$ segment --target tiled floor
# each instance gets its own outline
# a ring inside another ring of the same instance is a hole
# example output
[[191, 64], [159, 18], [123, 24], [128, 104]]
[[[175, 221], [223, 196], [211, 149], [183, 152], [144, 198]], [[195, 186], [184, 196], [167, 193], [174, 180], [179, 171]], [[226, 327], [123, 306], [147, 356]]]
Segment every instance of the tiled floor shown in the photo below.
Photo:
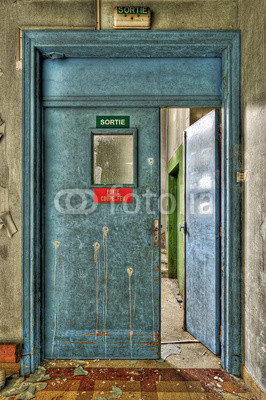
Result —
[[[217, 400], [223, 399], [228, 400], [256, 400], [241, 380], [233, 377], [220, 368], [220, 358], [215, 356], [200, 343], [195, 344], [181, 344], [181, 355], [170, 355], [165, 362], [150, 360], [135, 361], [125, 360], [86, 360], [86, 365], [82, 366], [89, 374], [85, 376], [74, 376], [74, 371], [79, 363], [74, 360], [53, 360], [44, 362], [43, 365], [51, 379], [47, 383], [45, 390], [35, 393], [35, 398], [41, 400], [71, 400], [75, 399], [82, 400], [110, 400], [114, 399], [127, 400]], [[183, 339], [195, 339], [182, 329], [183, 311], [182, 304], [176, 301], [177, 293], [172, 290], [174, 281], [164, 278], [162, 286], [162, 335], [164, 340]]]
[[200, 343], [181, 344], [183, 340], [196, 340], [189, 332], [183, 330], [183, 324], [184, 312], [182, 300], [179, 291], [178, 283], [176, 279], [163, 278], [161, 282], [161, 338], [162, 342], [181, 341], [180, 347], [182, 352], [178, 355], [170, 355], [167, 361], [176, 367], [181, 368], [187, 368], [191, 369], [198, 368], [208, 368], [217, 369], [221, 367], [221, 358], [214, 355], [214, 354]]
[[35, 393], [36, 399], [43, 400], [63, 399], [68, 400], [76, 399], [81, 400], [109, 400], [114, 399], [127, 400], [131, 399], [140, 400], [198, 400], [203, 399], [207, 400], [224, 399], [228, 400], [247, 399], [255, 399], [241, 380], [236, 379], [221, 369], [175, 369], [169, 362], [146, 361], [107, 361], [90, 360], [87, 366], [83, 366], [84, 370], [89, 371], [87, 376], [74, 376], [75, 361], [52, 361], [44, 363], [47, 373], [51, 378], [45, 390]]

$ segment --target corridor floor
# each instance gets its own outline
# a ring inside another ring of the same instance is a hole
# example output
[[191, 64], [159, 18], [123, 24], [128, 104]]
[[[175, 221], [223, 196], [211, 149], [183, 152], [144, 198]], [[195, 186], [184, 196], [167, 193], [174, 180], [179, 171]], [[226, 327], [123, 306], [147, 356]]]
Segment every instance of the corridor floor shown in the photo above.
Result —
[[[183, 308], [182, 299], [179, 293], [178, 283], [176, 279], [162, 278], [161, 299], [161, 323], [162, 335], [161, 339], [162, 343], [174, 341], [195, 341], [196, 339], [187, 332], [183, 330]], [[204, 346], [200, 343], [180, 343], [181, 354], [177, 355], [171, 355], [166, 359], [173, 365], [179, 368], [215, 368], [213, 369], [221, 368], [221, 358], [216, 356]]]
[[[150, 361], [104, 360], [90, 360], [82, 368], [89, 373], [85, 376], [74, 376], [74, 370], [77, 364], [74, 360], [70, 361], [52, 360], [43, 364], [46, 368], [46, 374], [50, 375], [50, 380], [46, 381], [47, 385], [45, 389], [35, 393], [35, 398], [42, 400], [53, 400], [58, 399], [72, 400], [76, 399], [83, 400], [109, 400], [113, 399], [128, 400], [198, 400], [202, 399], [209, 400], [223, 399], [230, 400], [244, 399], [246, 400], [255, 399], [247, 389], [241, 380], [236, 379], [221, 369], [184, 369], [174, 368], [172, 364], [168, 362]], [[28, 399], [33, 397], [17, 397], [17, 399]]]
[[[220, 365], [220, 358], [215, 356], [200, 343], [180, 344], [181, 353], [177, 355], [171, 355], [164, 360], [78, 360], [47, 360], [42, 364], [45, 369], [44, 390], [38, 391], [30, 397], [34, 390], [34, 384], [30, 384], [27, 390], [15, 398], [15, 400], [27, 400], [33, 398], [41, 400], [110, 400], [114, 399], [127, 400], [217, 400], [221, 399], [228, 400], [252, 400], [256, 399], [250, 392], [241, 379], [235, 378], [223, 370]], [[174, 280], [162, 278], [162, 342], [177, 340], [196, 340], [188, 333], [183, 331], [182, 326], [183, 311], [180, 297], [178, 293], [178, 288]], [[1, 397], [0, 391], [0, 400], [7, 398], [14, 399], [14, 397]], [[81, 371], [82, 375], [77, 375], [77, 367]]]

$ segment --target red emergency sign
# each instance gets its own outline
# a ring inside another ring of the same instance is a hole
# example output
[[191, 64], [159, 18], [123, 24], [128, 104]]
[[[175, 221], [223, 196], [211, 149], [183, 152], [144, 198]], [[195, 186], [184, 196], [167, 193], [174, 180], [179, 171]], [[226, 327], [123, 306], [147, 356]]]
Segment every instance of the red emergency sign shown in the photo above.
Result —
[[94, 191], [94, 202], [97, 203], [132, 203], [132, 192], [133, 192], [132, 188], [95, 188]]

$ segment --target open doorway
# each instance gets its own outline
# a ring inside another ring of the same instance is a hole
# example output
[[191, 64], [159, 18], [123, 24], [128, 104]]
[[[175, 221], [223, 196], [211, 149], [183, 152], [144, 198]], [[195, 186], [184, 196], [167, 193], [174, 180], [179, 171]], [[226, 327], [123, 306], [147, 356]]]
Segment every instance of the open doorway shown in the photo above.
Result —
[[[206, 297], [204, 292], [210, 289], [191, 286], [190, 276], [187, 281], [190, 288], [186, 289], [186, 252], [185, 245], [186, 237], [190, 236], [190, 242], [193, 235], [191, 230], [185, 234], [186, 206], [190, 207], [187, 213], [188, 219], [192, 208], [198, 207], [195, 201], [196, 197], [190, 193], [186, 198], [186, 168], [187, 162], [185, 158], [188, 150], [190, 160], [197, 160], [198, 166], [201, 162], [202, 148], [197, 155], [196, 148], [186, 146], [186, 137], [183, 133], [194, 127], [192, 130], [201, 125], [205, 127], [209, 120], [213, 119], [214, 127], [213, 136], [218, 136], [213, 140], [214, 148], [208, 147], [202, 150], [214, 161], [214, 181], [217, 176], [216, 170], [220, 152], [219, 144], [220, 136], [220, 110], [216, 111], [212, 108], [202, 107], [203, 108], [161, 108], [161, 191], [162, 195], [161, 206], [162, 213], [161, 218], [161, 328], [162, 357], [169, 355], [168, 361], [180, 367], [191, 368], [216, 368], [220, 366], [220, 338], [218, 334], [218, 327], [213, 327], [216, 332], [215, 345], [209, 344], [213, 337], [205, 338], [206, 334], [200, 332], [208, 329], [207, 325], [202, 327], [197, 326], [197, 318], [192, 317], [188, 327], [186, 320], [193, 309], [192, 314], [199, 312], [195, 296], [199, 297], [200, 301], [212, 302], [215, 295], [216, 308], [211, 306], [216, 313], [214, 325], [220, 324], [219, 310], [220, 306], [220, 278], [215, 277], [216, 282], [214, 286], [219, 286], [217, 293]], [[219, 198], [215, 204], [215, 213], [213, 213], [214, 206], [206, 193], [205, 189], [200, 194], [200, 207], [205, 207], [202, 212], [204, 218], [204, 213], [213, 215], [220, 213]], [[190, 172], [195, 181], [202, 179], [206, 188], [208, 181], [207, 173], [197, 167], [195, 171]], [[204, 252], [195, 262], [199, 263], [199, 268], [205, 268], [208, 256]], [[216, 222], [211, 241], [219, 241], [219, 222], [214, 218]], [[214, 197], [220, 195], [220, 178], [217, 178], [217, 192]], [[203, 217], [203, 230], [210, 227]], [[208, 324], [212, 325], [211, 316], [207, 315]], [[196, 250], [204, 246], [195, 243]], [[186, 302], [191, 307], [186, 313]], [[216, 251], [220, 258], [219, 247]], [[206, 324], [203, 316], [202, 325]], [[198, 262], [202, 259], [202, 265]], [[189, 200], [193, 197], [193, 202]], [[207, 239], [202, 237], [203, 241]]]

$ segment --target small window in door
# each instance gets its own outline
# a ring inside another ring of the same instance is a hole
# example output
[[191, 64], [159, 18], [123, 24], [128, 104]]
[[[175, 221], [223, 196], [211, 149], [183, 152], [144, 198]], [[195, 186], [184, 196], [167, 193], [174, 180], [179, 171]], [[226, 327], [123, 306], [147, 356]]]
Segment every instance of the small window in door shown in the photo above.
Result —
[[136, 130], [130, 130], [129, 132], [113, 131], [111, 132], [107, 129], [103, 130], [95, 129], [92, 133], [92, 186], [109, 186], [113, 185], [120, 186], [136, 186], [136, 163], [137, 157], [136, 150]]

